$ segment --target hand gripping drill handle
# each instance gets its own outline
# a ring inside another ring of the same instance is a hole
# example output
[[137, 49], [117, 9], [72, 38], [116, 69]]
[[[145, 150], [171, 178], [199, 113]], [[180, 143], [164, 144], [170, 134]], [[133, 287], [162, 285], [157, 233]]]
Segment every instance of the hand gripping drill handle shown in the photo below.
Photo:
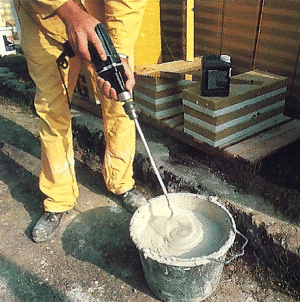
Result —
[[[98, 23], [95, 29], [97, 35], [101, 42], [107, 57], [106, 61], [102, 60], [93, 44], [89, 42], [88, 45], [91, 57], [91, 60], [98, 75], [100, 77], [106, 81], [110, 82], [111, 86], [116, 90], [118, 97], [119, 101], [123, 103], [124, 110], [129, 117], [133, 120], [137, 118], [137, 116], [134, 104], [131, 94], [126, 88], [125, 84], [126, 84], [127, 77], [125, 73], [124, 67], [109, 35], [103, 23]], [[65, 56], [73, 57], [75, 54], [72, 49], [68, 41], [63, 44], [64, 50], [62, 54], [58, 59], [62, 67], [65, 64], [64, 61]]]

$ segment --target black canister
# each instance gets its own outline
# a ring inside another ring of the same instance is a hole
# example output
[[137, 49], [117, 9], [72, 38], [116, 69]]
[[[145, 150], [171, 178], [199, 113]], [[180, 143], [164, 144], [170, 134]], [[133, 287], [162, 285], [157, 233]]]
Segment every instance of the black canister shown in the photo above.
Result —
[[201, 90], [202, 96], [208, 96], [215, 97], [213, 96], [225, 97], [229, 95], [230, 85], [231, 63], [230, 56], [226, 55], [222, 55], [218, 56], [213, 54], [203, 57], [202, 64], [202, 75]]

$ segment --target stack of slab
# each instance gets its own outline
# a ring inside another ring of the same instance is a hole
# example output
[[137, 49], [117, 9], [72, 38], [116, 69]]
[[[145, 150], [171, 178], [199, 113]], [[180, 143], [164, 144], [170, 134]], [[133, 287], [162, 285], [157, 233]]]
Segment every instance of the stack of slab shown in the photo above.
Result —
[[230, 93], [228, 97], [202, 97], [199, 85], [183, 90], [184, 130], [184, 132], [199, 141], [214, 147], [224, 147], [255, 134], [261, 131], [289, 119], [284, 116], [285, 99], [287, 91], [288, 79], [284, 77], [260, 71], [250, 71], [233, 77], [230, 86]]
[[196, 74], [200, 72], [201, 66], [201, 57], [193, 59], [195, 60], [191, 62], [185, 61], [175, 61], [166, 63], [149, 65], [137, 67], [135, 68], [136, 82], [134, 89], [134, 100], [137, 107], [145, 114], [158, 120], [169, 118], [179, 114], [183, 114], [182, 93], [182, 89], [198, 84], [193, 79], [192, 74]]

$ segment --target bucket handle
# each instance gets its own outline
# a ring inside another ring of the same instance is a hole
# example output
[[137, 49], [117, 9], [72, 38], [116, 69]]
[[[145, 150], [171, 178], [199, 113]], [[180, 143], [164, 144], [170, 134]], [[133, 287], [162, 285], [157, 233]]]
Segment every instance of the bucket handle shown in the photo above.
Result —
[[244, 251], [246, 246], [248, 242], [248, 238], [240, 232], [237, 230], [236, 229], [236, 234], [240, 235], [245, 241], [241, 248], [241, 252], [234, 255], [229, 259], [227, 260], [217, 260], [219, 259], [208, 258], [208, 260], [218, 262], [225, 264], [228, 264], [235, 259], [244, 255]]

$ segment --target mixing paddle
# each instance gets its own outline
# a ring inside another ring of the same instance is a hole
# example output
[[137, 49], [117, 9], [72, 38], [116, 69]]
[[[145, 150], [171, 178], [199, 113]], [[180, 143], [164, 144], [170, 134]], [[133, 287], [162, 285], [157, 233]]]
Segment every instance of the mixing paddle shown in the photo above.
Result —
[[197, 221], [192, 213], [184, 214], [181, 212], [175, 215], [170, 203], [168, 193], [160, 175], [149, 148], [137, 118], [134, 118], [135, 124], [148, 155], [152, 166], [163, 191], [165, 197], [167, 201], [169, 210], [171, 211], [171, 215], [169, 217], [163, 216], [155, 216], [151, 217], [149, 223], [154, 230], [161, 236], [162, 236], [167, 249], [172, 249], [176, 253], [180, 252], [183, 253], [191, 249], [196, 246], [202, 241], [203, 237], [203, 233], [202, 224], [198, 221]]

